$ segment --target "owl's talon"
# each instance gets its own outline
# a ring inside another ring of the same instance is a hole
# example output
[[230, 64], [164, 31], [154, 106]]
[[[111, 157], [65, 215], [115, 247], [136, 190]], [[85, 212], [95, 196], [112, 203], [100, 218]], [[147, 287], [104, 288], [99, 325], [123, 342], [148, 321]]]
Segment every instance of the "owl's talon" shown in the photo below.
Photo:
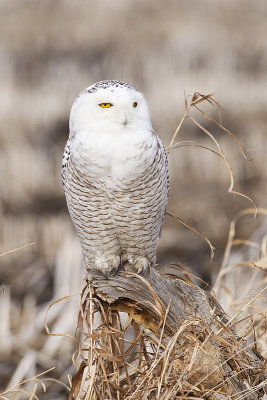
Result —
[[88, 271], [88, 277], [89, 275], [91, 279], [109, 279], [109, 277], [114, 276], [115, 276], [121, 264], [121, 257], [117, 254], [114, 258], [108, 261], [104, 261], [100, 258], [95, 260], [94, 269], [89, 266], [87, 267]]
[[138, 274], [142, 272], [145, 272], [148, 268], [150, 264], [148, 260], [146, 258], [142, 257], [141, 258], [137, 260], [138, 261], [134, 264], [134, 268]]
[[108, 276], [115, 276], [121, 264], [121, 257], [118, 255], [116, 255], [111, 261], [108, 265], [108, 267], [105, 271], [105, 274], [104, 274], [107, 279], [110, 277]]
[[121, 260], [122, 264], [123, 264], [127, 263], [128, 259], [127, 253], [126, 252], [122, 252], [121, 256]]
[[121, 261], [121, 257], [118, 255], [117, 255], [113, 258], [112, 263], [113, 270], [114, 269], [118, 270], [117, 269], [119, 268]]
[[146, 257], [140, 257], [134, 262], [132, 258], [128, 259], [128, 261], [125, 265], [125, 271], [132, 272], [139, 274], [146, 271], [148, 268], [150, 264]]

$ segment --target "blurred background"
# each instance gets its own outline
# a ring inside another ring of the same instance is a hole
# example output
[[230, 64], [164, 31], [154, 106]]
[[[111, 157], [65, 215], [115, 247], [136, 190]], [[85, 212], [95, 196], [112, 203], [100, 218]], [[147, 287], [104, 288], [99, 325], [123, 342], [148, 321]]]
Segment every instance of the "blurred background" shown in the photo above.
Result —
[[[71, 358], [76, 346], [73, 340], [58, 336], [48, 336], [44, 328], [44, 317], [50, 303], [63, 296], [76, 295], [53, 306], [48, 312], [47, 323], [53, 333], [75, 334], [82, 275], [80, 249], [67, 210], [60, 177], [61, 159], [68, 132], [69, 111], [75, 98], [86, 87], [99, 80], [114, 79], [125, 81], [144, 93], [150, 108], [153, 126], [167, 147], [185, 109], [184, 97], [197, 91], [205, 94], [212, 93], [223, 109], [221, 114], [223, 125], [238, 137], [247, 155], [246, 161], [234, 141], [210, 122], [193, 112], [198, 121], [211, 131], [222, 146], [235, 174], [235, 189], [249, 196], [260, 207], [267, 207], [267, 160], [267, 105], [267, 4], [265, 0], [203, 0], [199, 2], [192, 0], [115, 0], [41, 0], [0, 0], [0, 7], [0, 210], [1, 229], [0, 234], [0, 277], [2, 288], [0, 299], [1, 322], [0, 329], [0, 371], [2, 389], [50, 368], [56, 368], [47, 375], [68, 384], [68, 375], [76, 373]], [[209, 248], [204, 241], [182, 225], [167, 217], [159, 248], [158, 260], [160, 265], [181, 261], [203, 279], [209, 282], [219, 268], [226, 243], [230, 221], [241, 209], [253, 206], [248, 200], [228, 193], [229, 175], [221, 160], [212, 153], [202, 148], [185, 146], [172, 151], [169, 157], [171, 185], [170, 201], [168, 209], [205, 233], [216, 248], [214, 261], [210, 262]], [[177, 140], [190, 141], [215, 149], [211, 139], [187, 119], [182, 127]], [[263, 217], [246, 216], [238, 228], [240, 237], [248, 238], [263, 221]], [[56, 382], [46, 381], [48, 394], [42, 393], [42, 399], [66, 399], [68, 389]], [[220, 117], [215, 107], [204, 107], [205, 111], [219, 121]]]

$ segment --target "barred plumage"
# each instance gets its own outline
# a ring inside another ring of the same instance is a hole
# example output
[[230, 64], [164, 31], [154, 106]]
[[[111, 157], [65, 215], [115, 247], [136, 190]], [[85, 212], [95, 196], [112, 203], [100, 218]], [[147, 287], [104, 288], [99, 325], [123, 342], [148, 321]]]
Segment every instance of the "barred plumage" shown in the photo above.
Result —
[[68, 209], [81, 243], [85, 266], [94, 275], [99, 270], [106, 276], [117, 271], [120, 266], [139, 273], [156, 262], [156, 250], [165, 215], [168, 198], [168, 177], [167, 158], [161, 141], [152, 128], [146, 103], [141, 93], [128, 85], [117, 81], [104, 81], [93, 85], [82, 92], [73, 105], [70, 118], [70, 137], [65, 148], [62, 165], [62, 176]]

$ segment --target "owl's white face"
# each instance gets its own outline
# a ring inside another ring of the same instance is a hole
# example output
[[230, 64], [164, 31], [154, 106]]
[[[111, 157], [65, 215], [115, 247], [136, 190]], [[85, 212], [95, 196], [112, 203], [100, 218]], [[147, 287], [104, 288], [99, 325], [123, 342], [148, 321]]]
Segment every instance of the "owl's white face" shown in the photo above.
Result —
[[137, 130], [141, 128], [151, 130], [152, 128], [147, 104], [142, 94], [131, 87], [125, 84], [115, 81], [102, 81], [84, 90], [75, 101], [72, 107], [70, 118], [70, 132], [71, 136], [78, 132], [90, 131], [94, 132], [105, 131], [127, 132], [129, 129], [133, 130]]

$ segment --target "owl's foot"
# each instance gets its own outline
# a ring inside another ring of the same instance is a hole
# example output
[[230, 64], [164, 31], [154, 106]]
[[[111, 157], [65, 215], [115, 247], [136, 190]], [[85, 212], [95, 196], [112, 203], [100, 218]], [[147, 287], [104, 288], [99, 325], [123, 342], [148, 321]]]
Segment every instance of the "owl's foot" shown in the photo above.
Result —
[[131, 256], [129, 257], [128, 258], [126, 254], [122, 254], [122, 263], [124, 263], [124, 267], [125, 271], [132, 272], [139, 274], [141, 273], [145, 273], [148, 268], [150, 264], [146, 257], [140, 257], [136, 258]]
[[93, 267], [89, 266], [88, 269], [88, 274], [91, 278], [92, 279], [107, 279], [111, 276], [114, 276], [117, 272], [121, 264], [121, 257], [117, 254], [112, 260], [108, 261], [104, 261], [100, 259], [95, 261], [95, 266]]
[[105, 265], [106, 268], [103, 268], [103, 273], [108, 280], [109, 275], [110, 276], [114, 276], [117, 272], [121, 264], [121, 257], [118, 255], [117, 255], [109, 262], [107, 264], [106, 262], [107, 266]]

